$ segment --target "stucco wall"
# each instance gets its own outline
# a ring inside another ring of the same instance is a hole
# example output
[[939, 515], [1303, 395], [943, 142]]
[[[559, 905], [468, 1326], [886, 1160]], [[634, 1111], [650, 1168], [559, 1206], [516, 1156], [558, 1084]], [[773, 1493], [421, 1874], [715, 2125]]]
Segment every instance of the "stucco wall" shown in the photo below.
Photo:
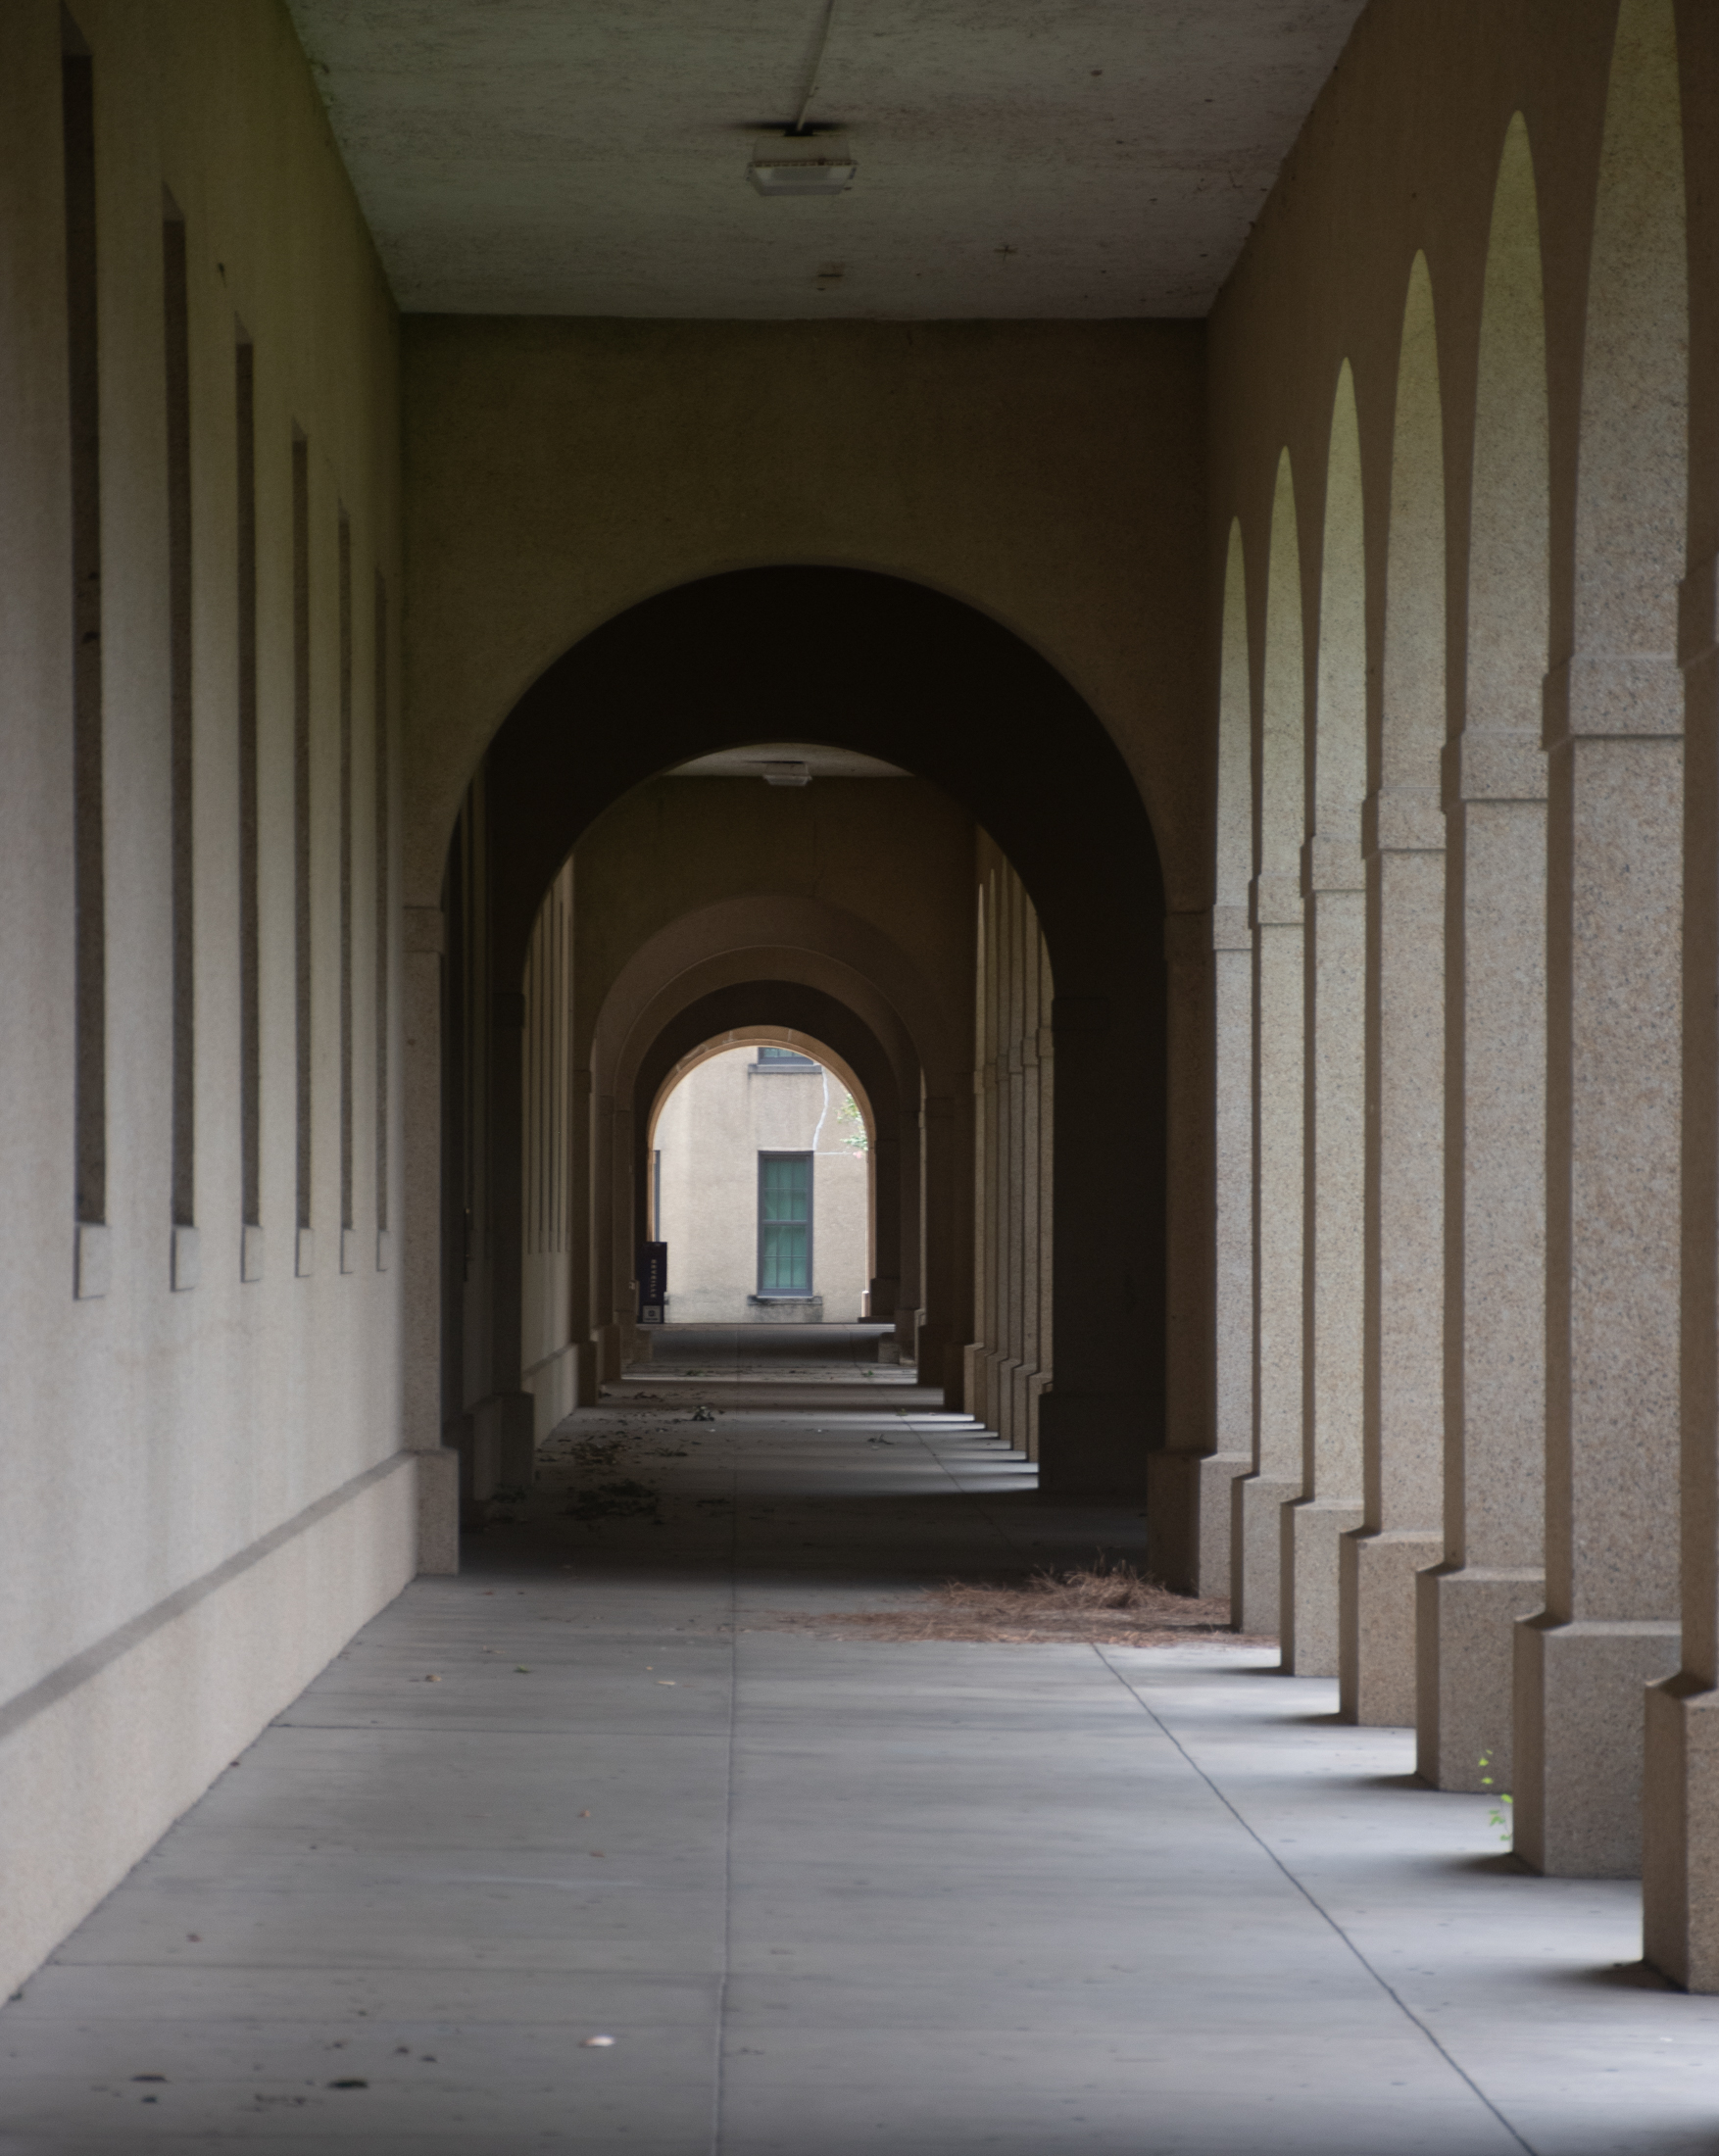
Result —
[[[1158, 836], [1172, 906], [1198, 904], [1206, 880], [1199, 646], [1184, 633], [1199, 605], [1199, 567], [1185, 541], [1201, 504], [1203, 329], [1188, 323], [681, 323], [417, 317], [404, 322], [414, 746], [409, 880], [420, 903], [434, 904], [456, 806], [490, 736], [544, 666], [596, 626], [645, 597], [715, 571], [789, 562], [884, 569], [962, 599], [1007, 625], [1057, 666], [1110, 728], [1141, 784]], [[816, 683], [760, 679], [760, 738], [815, 737]]]
[[863, 1152], [846, 1142], [863, 1126], [841, 1115], [848, 1092], [830, 1072], [768, 1068], [755, 1046], [711, 1056], [691, 1070], [663, 1105], [653, 1147], [661, 1156], [662, 1233], [669, 1245], [669, 1323], [770, 1321], [772, 1310], [759, 1301], [759, 1155], [762, 1151], [811, 1152], [811, 1296], [821, 1299], [823, 1322], [853, 1323], [860, 1318], [866, 1282], [866, 1164]]
[[[0, 798], [1, 1201], [10, 1227], [0, 1264], [0, 1401], [9, 1476], [0, 1572], [0, 1797], [9, 1866], [0, 1890], [0, 1984], [21, 1978], [414, 1568], [417, 1467], [399, 1446], [398, 1271], [380, 1269], [376, 1174], [372, 697], [376, 574], [399, 608], [394, 315], [285, 14], [272, 0], [78, 0], [94, 79], [107, 976], [107, 1293], [74, 1298], [72, 589], [59, 9], [55, 0], [18, 0], [0, 13], [0, 680], [10, 779]], [[164, 186], [184, 219], [189, 348], [194, 1066], [196, 1285], [173, 1290], [171, 1174], [173, 939]], [[261, 1091], [261, 1277], [242, 1281], [236, 336], [254, 340], [256, 440]], [[292, 452], [295, 426], [308, 444], [314, 1269], [296, 1277]], [[348, 517], [352, 575], [352, 1231], [342, 1271], [339, 517]]]

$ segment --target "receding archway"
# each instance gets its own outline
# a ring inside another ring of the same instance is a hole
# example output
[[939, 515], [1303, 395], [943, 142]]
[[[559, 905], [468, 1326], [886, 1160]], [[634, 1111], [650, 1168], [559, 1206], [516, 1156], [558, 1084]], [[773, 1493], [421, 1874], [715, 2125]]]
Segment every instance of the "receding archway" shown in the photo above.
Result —
[[[875, 1140], [878, 1124], [864, 1085], [848, 1059], [814, 1033], [781, 1024], [755, 1021], [726, 1029], [678, 1057], [634, 1115], [636, 1156], [632, 1210], [648, 1241], [665, 1247], [670, 1258], [663, 1322], [675, 1325], [770, 1321], [769, 1292], [813, 1304], [792, 1312], [798, 1323], [897, 1322], [897, 1311], [876, 1308]], [[767, 1154], [786, 1151], [805, 1153], [803, 1283], [764, 1282], [763, 1225], [759, 1212]], [[648, 1357], [654, 1327], [641, 1322], [636, 1339]]]
[[[630, 789], [701, 754], [758, 739], [766, 709], [775, 734], [793, 710], [792, 735], [860, 750], [929, 779], [984, 825], [1018, 870], [1042, 924], [1056, 981], [1056, 1206], [1057, 1384], [1043, 1405], [1045, 1472], [1052, 1488], [1115, 1495], [1144, 1493], [1147, 1451], [1162, 1439], [1164, 1139], [1162, 898], [1157, 849], [1139, 790], [1107, 731], [1067, 682], [1021, 640], [968, 607], [918, 585], [867, 571], [786, 566], [712, 577], [647, 600], [585, 638], [543, 673], [499, 730], [474, 787], [472, 864], [482, 853], [485, 958], [499, 999], [512, 991], [542, 895], [590, 823]], [[924, 1098], [925, 1122], [965, 1130], [971, 1102], [954, 1089]], [[489, 1087], [490, 1112], [508, 1113], [511, 1078]], [[490, 1178], [486, 1202], [506, 1204], [507, 1175]]]

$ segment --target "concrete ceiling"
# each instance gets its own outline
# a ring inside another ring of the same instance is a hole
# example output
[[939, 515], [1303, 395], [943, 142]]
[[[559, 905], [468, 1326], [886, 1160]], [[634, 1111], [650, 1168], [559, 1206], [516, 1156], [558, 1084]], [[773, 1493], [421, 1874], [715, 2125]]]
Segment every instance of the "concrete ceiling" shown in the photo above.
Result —
[[830, 199], [762, 198], [746, 183], [747, 161], [761, 129], [792, 122], [811, 74], [826, 0], [287, 0], [400, 305], [407, 311], [744, 319], [1196, 317], [1208, 310], [1364, 0], [838, 0], [809, 121], [847, 128], [860, 172], [850, 192]]

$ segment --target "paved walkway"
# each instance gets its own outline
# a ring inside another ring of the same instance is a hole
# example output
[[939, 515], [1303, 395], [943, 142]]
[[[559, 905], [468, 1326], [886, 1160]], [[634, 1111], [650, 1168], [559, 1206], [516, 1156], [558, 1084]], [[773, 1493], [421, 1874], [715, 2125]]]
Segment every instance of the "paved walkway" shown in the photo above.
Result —
[[1139, 1521], [1049, 1507], [1015, 1457], [884, 1365], [840, 1386], [726, 1369], [716, 1422], [692, 1421], [698, 1388], [659, 1368], [563, 1428], [536, 1499], [475, 1542], [462, 1578], [417, 1582], [260, 1740], [0, 2015], [0, 2156], [258, 2150], [280, 2156], [1713, 2156], [1719, 2149], [1719, 2001], [1672, 1994], [1641, 1974], [1634, 1887], [1532, 1879], [1500, 1852], [1484, 1801], [1419, 1789], [1406, 1735], [1339, 1727], [1332, 1685], [1276, 1676], [1268, 1654], [1228, 1646], [1130, 1649], [876, 1642], [780, 1627], [786, 1612], [876, 1606], [953, 1571], [999, 1572], [1138, 1543]]

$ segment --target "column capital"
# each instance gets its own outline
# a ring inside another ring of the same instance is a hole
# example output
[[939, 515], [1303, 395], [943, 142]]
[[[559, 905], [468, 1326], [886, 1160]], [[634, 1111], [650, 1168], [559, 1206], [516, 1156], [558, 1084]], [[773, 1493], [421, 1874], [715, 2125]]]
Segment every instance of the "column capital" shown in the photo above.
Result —
[[1545, 751], [1540, 742], [1517, 733], [1492, 733], [1470, 727], [1447, 746], [1444, 755], [1445, 797], [1448, 804], [1474, 801], [1506, 802], [1538, 802], [1547, 799], [1548, 787]]
[[1575, 652], [1547, 671], [1544, 686], [1545, 745], [1549, 749], [1575, 739], [1681, 738], [1683, 730], [1683, 688], [1678, 658], [1670, 653]]
[[1364, 858], [1358, 844], [1316, 833], [1305, 841], [1302, 851], [1302, 874], [1303, 894], [1308, 897], [1321, 893], [1365, 890]]
[[1362, 812], [1362, 847], [1365, 858], [1386, 854], [1445, 852], [1447, 839], [1441, 791], [1431, 786], [1386, 786], [1367, 797]]
[[1261, 928], [1275, 926], [1301, 926], [1303, 918], [1303, 905], [1299, 874], [1263, 873], [1254, 878], [1251, 887], [1251, 904], [1253, 926]]
[[1210, 909], [1210, 948], [1216, 951], [1252, 951], [1252, 932], [1248, 906], [1221, 905]]

